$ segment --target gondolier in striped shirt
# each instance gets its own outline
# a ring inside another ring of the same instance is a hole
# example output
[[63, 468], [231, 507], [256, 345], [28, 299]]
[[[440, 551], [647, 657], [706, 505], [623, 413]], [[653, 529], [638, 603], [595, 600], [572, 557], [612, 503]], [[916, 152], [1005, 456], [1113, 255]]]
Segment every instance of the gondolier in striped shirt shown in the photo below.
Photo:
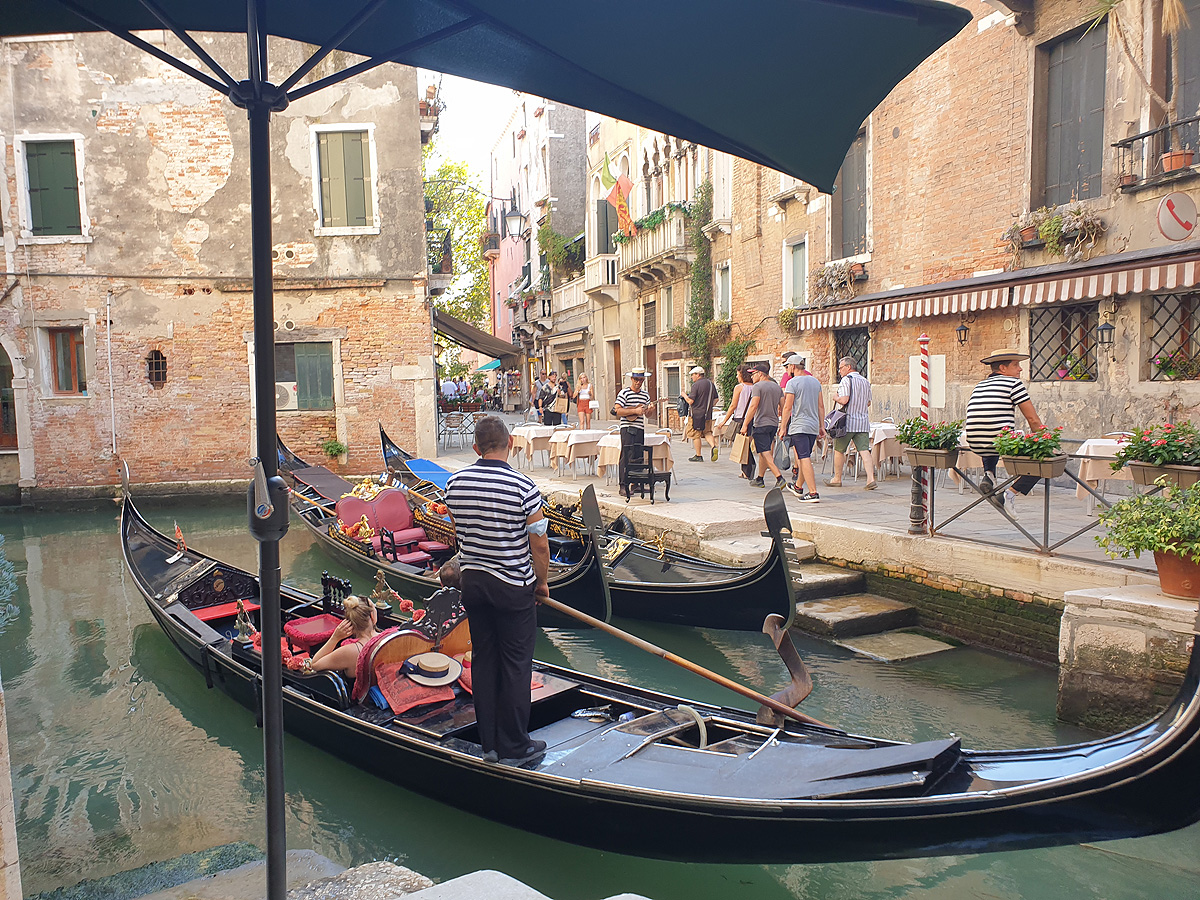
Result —
[[[980, 484], [981, 490], [988, 495], [992, 494], [999, 456], [994, 447], [994, 439], [1007, 427], [1015, 429], [1015, 410], [1019, 409], [1033, 431], [1044, 427], [1042, 421], [1036, 412], [1027, 388], [1021, 380], [1021, 362], [1030, 356], [1011, 348], [1001, 348], [982, 359], [982, 363], [991, 367], [991, 373], [974, 388], [967, 405], [964, 427], [968, 447], [980, 456], [985, 472]], [[1034, 476], [1022, 476], [1014, 482], [1012, 489], [1024, 496], [1041, 480]], [[1003, 503], [1003, 497], [996, 497], [993, 502]]]
[[628, 469], [633, 446], [643, 445], [645, 433], [645, 416], [653, 407], [650, 396], [644, 389], [647, 371], [639, 367], [629, 371], [630, 386], [622, 389], [617, 395], [614, 405], [614, 413], [621, 421], [621, 452], [619, 464], [619, 483], [622, 494], [629, 500]]
[[531, 740], [528, 733], [537, 597], [548, 596], [549, 547], [540, 491], [531, 479], [510, 467], [507, 461], [513, 441], [503, 420], [489, 415], [476, 424], [473, 446], [480, 459], [449, 477], [444, 500], [454, 521], [459, 548], [463, 602], [468, 615], [472, 640], [472, 691], [484, 760], [518, 765], [536, 758], [545, 751], [545, 742]]

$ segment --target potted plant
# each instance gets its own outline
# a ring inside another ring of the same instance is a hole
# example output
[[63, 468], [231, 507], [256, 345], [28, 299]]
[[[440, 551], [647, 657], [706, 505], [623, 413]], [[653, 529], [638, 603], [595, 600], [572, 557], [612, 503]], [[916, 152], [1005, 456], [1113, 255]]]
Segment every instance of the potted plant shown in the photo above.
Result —
[[1183, 148], [1170, 150], [1163, 153], [1160, 158], [1161, 165], [1164, 173], [1168, 173], [1181, 170], [1191, 166], [1193, 159], [1193, 151], [1185, 145]]
[[1039, 240], [1041, 226], [1051, 215], [1051, 210], [1044, 206], [1034, 210], [1029, 211], [1022, 215], [1018, 223], [1018, 232], [1023, 245]]
[[1172, 487], [1186, 488], [1200, 481], [1200, 432], [1190, 421], [1177, 424], [1166, 423], [1141, 429], [1117, 440], [1121, 445], [1111, 465], [1115, 471], [1127, 465], [1134, 483], [1145, 485], [1156, 484], [1160, 478], [1165, 478]]
[[994, 448], [1001, 458], [1006, 472], [1012, 475], [1031, 475], [1041, 478], [1057, 477], [1064, 472], [1069, 457], [1061, 452], [1061, 439], [1062, 425], [1053, 429], [1043, 428], [1030, 434], [1007, 427], [994, 439]]
[[347, 445], [335, 438], [331, 438], [322, 442], [320, 449], [323, 454], [332, 459], [344, 457], [348, 451]]
[[902, 445], [911, 466], [924, 466], [937, 469], [950, 469], [956, 465], [959, 452], [959, 442], [963, 427], [963, 420], [931, 423], [916, 416], [904, 421], [898, 428], [897, 439]]
[[[1186, 599], [1200, 599], [1200, 484], [1184, 489], [1174, 489], [1128, 497], [1099, 513], [1100, 522], [1107, 527], [1107, 533], [1096, 537], [1096, 541], [1110, 557], [1140, 557], [1141, 552], [1153, 552], [1162, 591], [1166, 595]], [[1161, 486], [1168, 487], [1164, 478]]]
[[1066, 252], [1069, 261], [1076, 262], [1089, 259], [1095, 250], [1097, 243], [1107, 229], [1105, 222], [1097, 213], [1078, 204], [1063, 215], [1063, 235], [1072, 237]]

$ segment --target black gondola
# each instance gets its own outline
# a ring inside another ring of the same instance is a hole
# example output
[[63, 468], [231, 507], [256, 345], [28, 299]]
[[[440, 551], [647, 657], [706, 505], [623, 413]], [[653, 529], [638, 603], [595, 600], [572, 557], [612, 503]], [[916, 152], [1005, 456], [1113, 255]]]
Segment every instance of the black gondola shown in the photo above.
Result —
[[[354, 490], [355, 486], [323, 466], [311, 466], [277, 439], [279, 472], [290, 482], [292, 511], [329, 555], [369, 576], [383, 569], [392, 587], [405, 596], [424, 599], [441, 587], [434, 566], [453, 551], [453, 532], [448, 522], [438, 515], [426, 511], [427, 501], [441, 499], [422, 496], [407, 489], [408, 505], [414, 516], [412, 524], [421, 526], [443, 549], [418, 560], [396, 551], [395, 544], [377, 546], [342, 533], [336, 508], [339, 499]], [[612, 617], [605, 565], [596, 551], [598, 541], [586, 537], [602, 527], [593, 494], [590, 524], [582, 524], [582, 534], [574, 540], [552, 539], [549, 584], [552, 594], [563, 602], [604, 622]], [[538, 607], [539, 625], [562, 627], [580, 627], [578, 622], [548, 608]]]
[[[1200, 693], [1200, 648], [1195, 648], [1181, 693], [1159, 718], [1113, 737], [1069, 746], [984, 752], [962, 750], [954, 739], [908, 744], [882, 741], [815, 726], [757, 724], [752, 713], [679, 698], [539, 663], [531, 733], [549, 744], [545, 757], [522, 768], [485, 763], [475, 739], [473, 710], [467, 695], [399, 715], [350, 701], [341, 676], [284, 671], [284, 718], [289, 731], [357, 766], [452, 805], [523, 829], [593, 847], [639, 855], [711, 862], [822, 862], [953, 854], [1047, 846], [1147, 835], [1183, 827], [1200, 819]], [[255, 607], [257, 578], [172, 541], [149, 525], [126, 497], [120, 529], [125, 560], [154, 617], [183, 655], [214, 685], [253, 711], [259, 706], [261, 656], [250, 646], [232, 639], [236, 600]], [[311, 611], [322, 599], [284, 587], [284, 609]], [[456, 629], [443, 645], [465, 646], [466, 634]], [[424, 639], [411, 630], [399, 633], [420, 648]]]
[[[794, 579], [798, 579], [790, 537], [790, 523], [782, 500], [774, 510], [767, 504], [764, 511], [769, 534], [783, 533], [783, 539], [774, 539], [764, 560], [752, 568], [725, 566], [665, 547], [661, 542], [650, 542], [611, 533], [606, 536], [604, 556], [609, 572], [608, 580], [613, 616], [693, 626], [741, 630], [758, 630], [767, 614], [779, 614], [791, 625], [795, 609]], [[380, 424], [381, 448], [388, 472], [412, 490], [429, 497], [441, 497], [436, 464], [416, 459], [394, 443]], [[574, 540], [587, 540], [587, 530], [574, 509], [547, 503], [543, 507], [553, 533]]]

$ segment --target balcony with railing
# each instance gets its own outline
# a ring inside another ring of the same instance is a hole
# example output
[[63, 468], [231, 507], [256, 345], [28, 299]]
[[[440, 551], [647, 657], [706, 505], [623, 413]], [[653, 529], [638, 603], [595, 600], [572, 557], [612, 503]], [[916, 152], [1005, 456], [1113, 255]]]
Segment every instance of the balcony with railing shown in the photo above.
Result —
[[672, 208], [667, 211], [661, 222], [651, 227], [643, 227], [633, 236], [619, 246], [619, 274], [643, 283], [670, 278], [686, 270], [694, 256], [688, 240], [688, 218], [681, 209]]
[[552, 290], [552, 308], [557, 313], [562, 313], [584, 305], [587, 299], [584, 289], [585, 278], [579, 277], [562, 284]]
[[488, 260], [498, 258], [500, 251], [500, 238], [499, 234], [493, 232], [481, 235], [479, 239], [481, 252], [483, 258]]
[[618, 302], [619, 296], [617, 277], [619, 258], [617, 254], [600, 254], [589, 258], [585, 261], [582, 291], [586, 294], [600, 301]]
[[1130, 193], [1165, 183], [1190, 178], [1200, 173], [1193, 165], [1196, 160], [1194, 150], [1200, 143], [1200, 116], [1185, 119], [1128, 137], [1111, 145], [1117, 150], [1119, 187], [1123, 192]]
[[454, 276], [454, 269], [450, 230], [437, 230], [431, 229], [426, 231], [427, 237], [427, 261], [429, 272], [429, 289], [431, 294], [440, 294], [449, 288]]

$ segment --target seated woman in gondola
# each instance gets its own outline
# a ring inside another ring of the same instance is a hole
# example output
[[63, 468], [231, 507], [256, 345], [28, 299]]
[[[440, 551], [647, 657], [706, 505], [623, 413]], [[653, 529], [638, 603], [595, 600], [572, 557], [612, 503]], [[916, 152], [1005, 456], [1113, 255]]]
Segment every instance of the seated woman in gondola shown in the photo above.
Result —
[[338, 624], [329, 640], [312, 656], [311, 671], [333, 670], [341, 673], [348, 679], [355, 679], [358, 672], [360, 656], [381, 633], [376, 627], [378, 614], [375, 606], [370, 600], [350, 594], [343, 602], [345, 617]]

